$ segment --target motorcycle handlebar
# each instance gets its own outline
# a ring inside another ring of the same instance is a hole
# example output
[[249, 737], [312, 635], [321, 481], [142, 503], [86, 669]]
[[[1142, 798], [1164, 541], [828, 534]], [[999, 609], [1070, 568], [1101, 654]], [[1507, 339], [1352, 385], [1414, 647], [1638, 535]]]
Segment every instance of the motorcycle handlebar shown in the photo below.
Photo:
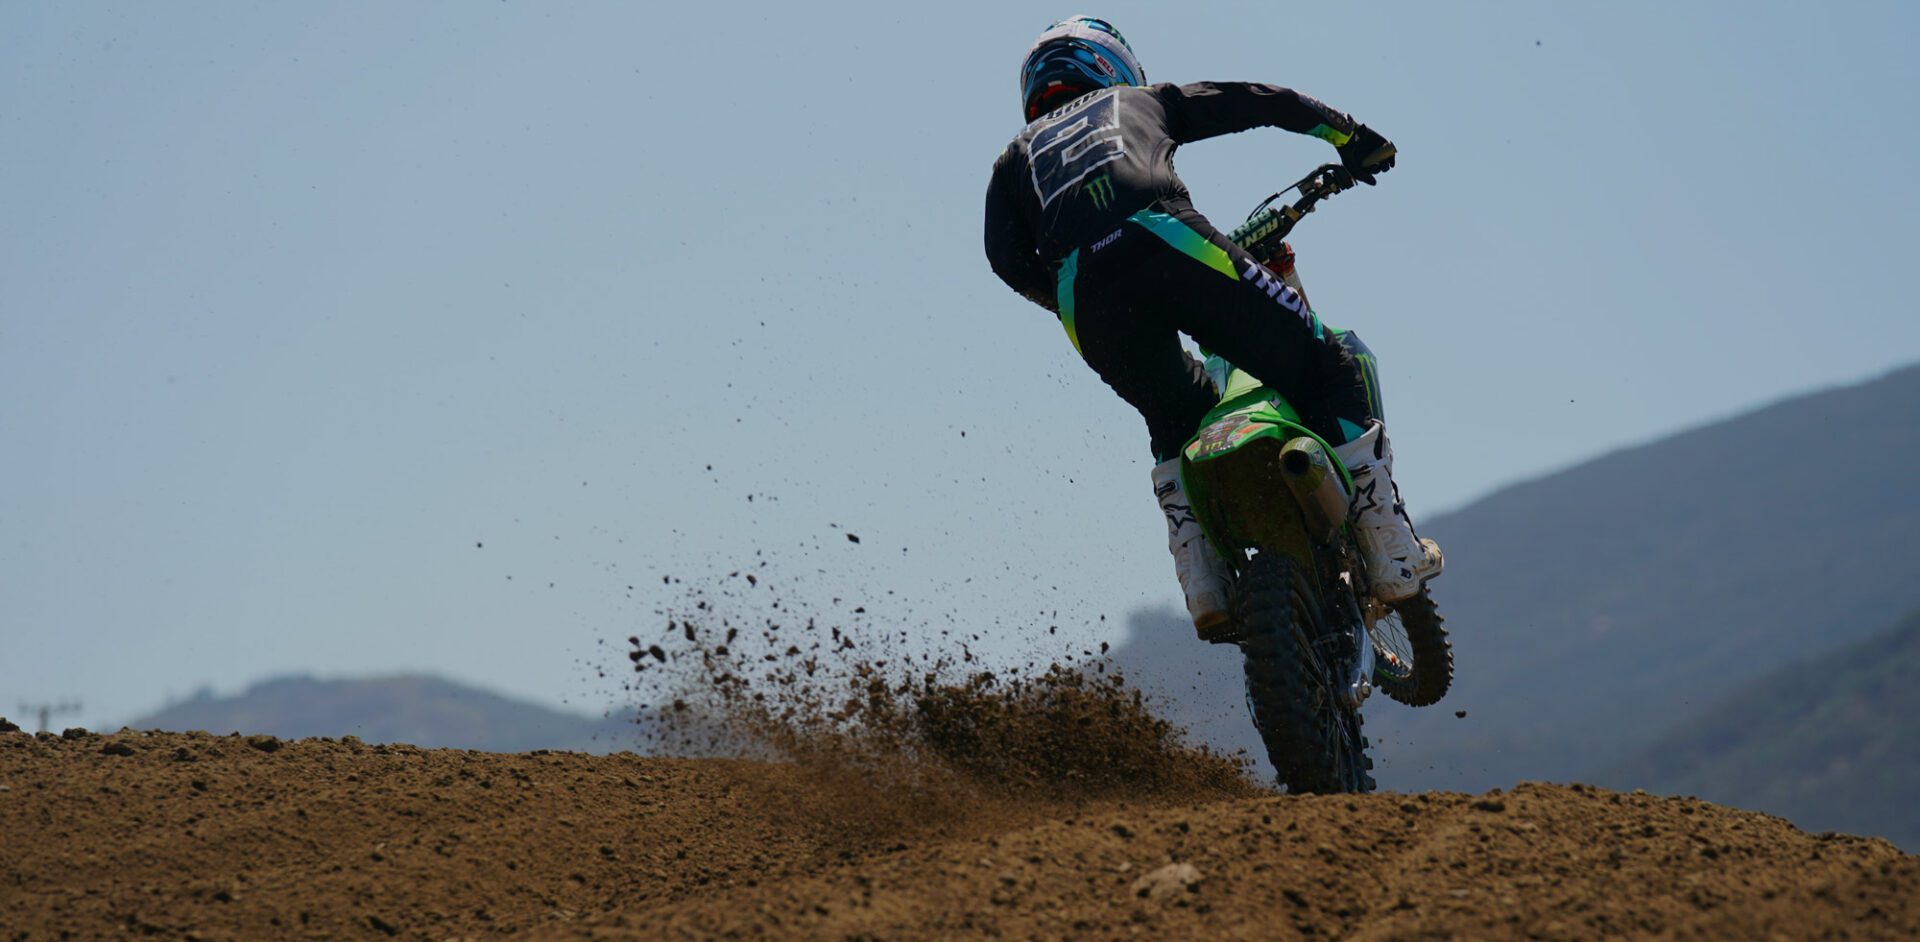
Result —
[[[1340, 164], [1329, 163], [1322, 165], [1294, 184], [1270, 196], [1256, 207], [1245, 223], [1230, 234], [1230, 239], [1263, 261], [1306, 214], [1313, 212], [1321, 200], [1355, 186], [1357, 182], [1349, 171]], [[1274, 209], [1270, 207], [1290, 190], [1297, 190], [1301, 197], [1291, 204]]]

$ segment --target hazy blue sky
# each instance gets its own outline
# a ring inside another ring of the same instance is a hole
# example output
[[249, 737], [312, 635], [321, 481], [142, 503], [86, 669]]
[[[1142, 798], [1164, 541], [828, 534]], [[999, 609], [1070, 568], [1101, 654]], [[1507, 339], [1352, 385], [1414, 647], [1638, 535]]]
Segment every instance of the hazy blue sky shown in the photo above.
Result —
[[[542, 700], [595, 701], [594, 667], [620, 659], [595, 643], [652, 623], [661, 573], [699, 577], [766, 555], [781, 591], [911, 626], [951, 621], [1016, 635], [1053, 622], [1084, 638], [1175, 595], [1138, 418], [1078, 362], [1055, 323], [994, 280], [979, 251], [981, 199], [991, 161], [1019, 126], [1015, 68], [1033, 34], [1073, 8], [1004, 2], [928, 4], [5, 4], [0, 20], [0, 714], [24, 700], [83, 697], [87, 725], [114, 724], [206, 682], [227, 690], [271, 672], [430, 668]], [[1809, 388], [1857, 380], [1920, 357], [1920, 328], [1906, 284], [1920, 211], [1916, 6], [1896, 3], [1323, 4], [1123, 2], [1096, 8], [1126, 30], [1153, 80], [1260, 79], [1301, 87], [1373, 124], [1401, 145], [1400, 168], [1303, 224], [1294, 242], [1321, 315], [1357, 329], [1381, 356], [1403, 487], [1426, 517], [1519, 479]], [[1179, 164], [1202, 209], [1224, 224], [1332, 153], [1317, 140], [1264, 130], [1187, 147]]]

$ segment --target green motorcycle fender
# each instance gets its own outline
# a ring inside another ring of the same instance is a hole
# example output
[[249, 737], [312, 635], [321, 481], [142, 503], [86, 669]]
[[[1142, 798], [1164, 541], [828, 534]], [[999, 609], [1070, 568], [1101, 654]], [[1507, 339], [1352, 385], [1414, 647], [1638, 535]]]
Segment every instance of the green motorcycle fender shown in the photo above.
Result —
[[[1285, 442], [1302, 436], [1313, 440], [1331, 457], [1333, 448], [1301, 424], [1297, 412], [1271, 389], [1256, 387], [1222, 402], [1210, 413], [1201, 429], [1183, 448], [1182, 474], [1194, 515], [1216, 550], [1238, 571], [1250, 548], [1248, 537], [1262, 533], [1284, 544], [1299, 544], [1304, 514], [1272, 465]], [[1277, 516], [1270, 501], [1284, 497], [1292, 507], [1286, 521], [1245, 520], [1249, 515]], [[1351, 492], [1351, 478], [1336, 459], [1330, 465], [1339, 471], [1341, 488]], [[1306, 545], [1266, 547], [1300, 554], [1307, 551]]]

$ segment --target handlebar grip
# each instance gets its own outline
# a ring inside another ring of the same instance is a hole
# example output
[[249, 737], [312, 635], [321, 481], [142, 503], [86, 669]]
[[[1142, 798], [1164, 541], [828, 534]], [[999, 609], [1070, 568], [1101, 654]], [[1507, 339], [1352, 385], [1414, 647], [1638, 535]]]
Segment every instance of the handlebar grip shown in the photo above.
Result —
[[1285, 240], [1301, 216], [1294, 207], [1266, 208], [1231, 232], [1228, 237], [1262, 264], [1268, 264], [1289, 252]]
[[1229, 235], [1230, 241], [1256, 255], [1254, 247], [1273, 235], [1278, 231], [1284, 220], [1278, 212], [1270, 208], [1262, 211], [1232, 231]]

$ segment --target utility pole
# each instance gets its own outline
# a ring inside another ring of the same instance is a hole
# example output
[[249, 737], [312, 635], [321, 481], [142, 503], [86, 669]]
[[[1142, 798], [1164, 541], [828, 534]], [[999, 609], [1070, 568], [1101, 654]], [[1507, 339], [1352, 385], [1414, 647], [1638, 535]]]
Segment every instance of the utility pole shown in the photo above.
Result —
[[49, 732], [51, 718], [56, 715], [78, 713], [82, 708], [81, 702], [75, 700], [52, 703], [31, 704], [23, 702], [19, 705], [23, 712], [37, 715], [39, 732]]

